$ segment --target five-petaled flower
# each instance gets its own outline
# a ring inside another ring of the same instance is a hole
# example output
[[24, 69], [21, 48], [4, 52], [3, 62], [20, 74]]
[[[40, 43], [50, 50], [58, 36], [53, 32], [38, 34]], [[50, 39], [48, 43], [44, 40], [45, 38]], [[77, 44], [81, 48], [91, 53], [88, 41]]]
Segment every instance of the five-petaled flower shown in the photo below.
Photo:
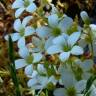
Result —
[[15, 60], [15, 64], [16, 68], [17, 69], [27, 66], [28, 64], [32, 64], [38, 62], [42, 59], [42, 57], [41, 53], [30, 53], [27, 47], [24, 47], [19, 49], [19, 54], [21, 57], [21, 59], [19, 59]]
[[70, 17], [66, 16], [62, 19], [63, 18], [59, 18], [57, 14], [53, 14], [49, 16], [48, 17], [48, 25], [44, 26], [42, 26], [36, 29], [36, 31], [39, 37], [43, 38], [48, 37], [56, 37], [62, 34], [68, 33], [67, 32], [67, 31], [70, 27], [72, 25], [73, 21]]
[[[16, 19], [14, 23], [14, 28], [17, 32], [10, 34], [13, 42], [18, 40], [18, 47], [21, 47], [25, 45], [25, 37], [28, 36], [32, 35], [35, 31], [35, 29], [33, 27], [29, 26], [27, 26], [27, 25], [32, 18], [32, 16], [28, 16], [24, 18], [21, 24], [21, 20], [20, 19]], [[7, 36], [6, 34], [5, 39], [8, 40], [8, 35]]]
[[60, 53], [59, 57], [62, 62], [63, 60], [63, 62], [67, 60], [68, 60], [68, 59], [72, 53], [72, 55], [79, 55], [83, 54], [83, 49], [79, 46], [75, 45], [77, 42], [80, 36], [81, 32], [76, 32], [72, 33], [70, 36], [63, 34], [65, 35], [61, 35], [53, 39], [53, 45], [48, 48], [47, 53], [49, 54], [53, 54]]
[[[53, 94], [55, 95], [53, 96], [84, 96], [84, 91], [86, 87], [87, 80], [84, 78], [78, 81], [78, 79], [77, 81], [73, 73], [73, 71], [68, 67], [70, 67], [68, 64], [67, 68], [65, 65], [61, 65], [59, 68], [59, 73], [60, 71], [62, 81], [64, 86], [64, 88], [57, 88], [55, 89]], [[94, 82], [91, 87], [90, 87], [88, 92], [90, 92], [90, 95], [88, 96], [95, 96], [96, 94], [96, 88]], [[87, 61], [86, 63], [88, 63]]]
[[31, 88], [36, 90], [40, 89], [41, 90], [47, 87], [48, 84], [51, 83], [54, 85], [56, 85], [57, 81], [53, 75], [49, 77], [48, 78], [46, 67], [45, 69], [44, 64], [38, 64], [37, 66], [37, 70], [34, 70], [33, 66], [32, 65], [28, 65], [25, 69], [25, 74], [30, 78], [28, 82], [27, 83], [28, 87], [32, 87]]
[[17, 0], [13, 3], [12, 7], [13, 9], [17, 9], [15, 13], [15, 17], [18, 18], [23, 12], [25, 10], [28, 12], [34, 13], [32, 12], [36, 11], [36, 6], [34, 2], [32, 1], [34, 0]]

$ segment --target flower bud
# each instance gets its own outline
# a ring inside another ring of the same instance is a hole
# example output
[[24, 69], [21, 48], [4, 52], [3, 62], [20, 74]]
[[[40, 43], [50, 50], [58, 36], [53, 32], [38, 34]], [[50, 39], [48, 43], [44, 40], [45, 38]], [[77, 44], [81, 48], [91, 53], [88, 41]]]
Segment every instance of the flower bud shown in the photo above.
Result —
[[82, 11], [80, 14], [81, 17], [84, 23], [88, 25], [90, 24], [90, 20], [88, 15], [86, 11]]

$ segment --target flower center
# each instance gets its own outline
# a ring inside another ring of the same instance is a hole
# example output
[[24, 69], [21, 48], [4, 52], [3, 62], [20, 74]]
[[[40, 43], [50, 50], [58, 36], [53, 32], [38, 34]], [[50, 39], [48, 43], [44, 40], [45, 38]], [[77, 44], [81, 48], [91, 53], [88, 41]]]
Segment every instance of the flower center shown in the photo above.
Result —
[[61, 32], [60, 28], [56, 27], [57, 28], [53, 28], [52, 35], [55, 36], [55, 37], [60, 35], [61, 33]]
[[28, 64], [32, 64], [33, 60], [33, 56], [29, 55], [26, 59], [26, 60]]
[[29, 0], [24, 0], [24, 6], [27, 7], [28, 7], [30, 3]]
[[71, 50], [71, 47], [67, 44], [63, 46], [64, 53], [65, 52], [67, 52]]
[[20, 31], [21, 32], [19, 32], [21, 37], [25, 35], [24, 34], [25, 29], [23, 28], [21, 28]]
[[76, 96], [76, 91], [74, 87], [69, 87], [67, 90], [67, 95], [70, 96]]

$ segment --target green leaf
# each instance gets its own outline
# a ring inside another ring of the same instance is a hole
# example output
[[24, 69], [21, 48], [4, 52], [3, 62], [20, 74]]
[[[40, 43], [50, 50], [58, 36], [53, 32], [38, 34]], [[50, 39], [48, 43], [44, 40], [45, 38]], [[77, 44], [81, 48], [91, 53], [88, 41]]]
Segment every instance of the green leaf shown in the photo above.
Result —
[[[96, 78], [96, 74], [95, 76], [91, 76], [87, 81], [86, 88], [84, 94], [86, 94], [87, 94], [93, 83]], [[86, 96], [87, 95], [85, 95], [85, 96]]]
[[11, 36], [9, 36], [9, 47], [8, 52], [10, 61], [13, 63], [14, 63], [14, 56], [13, 53], [14, 55], [13, 50], [13, 45]]
[[9, 58], [11, 63], [9, 64], [9, 68], [12, 79], [13, 82], [16, 90], [16, 96], [21, 96], [21, 93], [20, 92], [18, 80], [16, 74], [16, 70], [15, 66], [14, 55], [13, 44], [11, 36], [10, 35], [8, 41], [9, 39], [9, 49], [8, 47]]

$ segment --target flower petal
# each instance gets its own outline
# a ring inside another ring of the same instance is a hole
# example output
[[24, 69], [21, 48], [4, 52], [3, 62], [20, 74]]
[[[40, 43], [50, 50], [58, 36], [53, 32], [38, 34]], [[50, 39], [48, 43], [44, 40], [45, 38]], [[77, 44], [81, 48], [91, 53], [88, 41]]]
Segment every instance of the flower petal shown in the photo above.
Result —
[[49, 76], [48, 83], [52, 82], [50, 83], [53, 83], [55, 86], [57, 82], [57, 81], [55, 77], [53, 76], [51, 76], [50, 78]]
[[86, 87], [86, 85], [87, 81], [85, 80], [81, 80], [75, 84], [75, 88], [77, 92], [78, 93], [82, 93]]
[[25, 28], [25, 36], [29, 36], [33, 34], [35, 31], [35, 29], [33, 27], [29, 26]]
[[75, 63], [76, 64], [78, 64], [82, 70], [83, 71], [82, 78], [86, 80], [89, 79], [92, 74], [92, 73], [88, 71], [91, 70], [93, 67], [93, 63], [94, 65], [93, 60], [88, 59], [90, 60], [84, 60], [84, 62], [82, 62], [82, 61], [78, 59]]
[[15, 13], [15, 17], [17, 18], [22, 14], [25, 9], [26, 8], [22, 7], [18, 9], [17, 9]]
[[34, 0], [27, 0], [31, 3], [33, 3]]
[[96, 25], [95, 24], [91, 24], [89, 25], [90, 27], [94, 38], [96, 38]]
[[[18, 41], [16, 40], [20, 39], [20, 37], [19, 33], [14, 33], [9, 35], [11, 36], [13, 42]], [[8, 41], [8, 37], [10, 36], [6, 35], [4, 38], [6, 38], [4, 39]]]
[[36, 12], [36, 8], [37, 8], [35, 4], [33, 3], [31, 3], [26, 9], [26, 11], [33, 13], [35, 10]]
[[[92, 75], [90, 72], [86, 71], [87, 72], [83, 72], [82, 77], [84, 80], [88, 80]], [[84, 70], [83, 69], [83, 71], [84, 71]]]
[[63, 51], [62, 50], [60, 47], [61, 46], [54, 45], [52, 46], [51, 46], [47, 49], [47, 53], [50, 54], [55, 54]]
[[53, 28], [57, 26], [58, 24], [59, 19], [58, 18], [57, 14], [53, 14], [53, 15], [48, 16], [48, 20], [49, 26], [53, 27]]
[[15, 65], [16, 69], [18, 69], [26, 66], [27, 64], [25, 60], [23, 59], [17, 59], [19, 60], [15, 60]]
[[59, 88], [55, 89], [53, 94], [55, 95], [53, 96], [67, 96], [66, 92], [64, 88]]
[[82, 55], [84, 52], [82, 48], [78, 46], [74, 46], [71, 50], [71, 54], [76, 55]]
[[91, 24], [89, 25], [90, 27], [93, 32], [96, 32], [96, 25], [95, 24]]
[[31, 87], [37, 84], [37, 82], [38, 82], [36, 78], [34, 78], [30, 79], [27, 83], [28, 87]]
[[18, 46], [18, 48], [22, 48], [25, 47], [25, 38], [23, 37], [19, 39], [17, 44]]
[[83, 62], [79, 63], [80, 66], [83, 70], [88, 71], [92, 68], [93, 68], [93, 64], [94, 64], [92, 60], [88, 59], [90, 60], [86, 60]]
[[33, 65], [31, 64], [25, 67], [25, 73], [28, 77], [32, 76], [33, 69]]
[[96, 96], [96, 88], [94, 88], [91, 92], [90, 96]]
[[48, 71], [44, 68], [44, 64], [38, 64], [37, 69], [40, 74], [46, 74], [47, 72]]
[[72, 71], [71, 72], [70, 67], [69, 69], [67, 65], [67, 67], [63, 65], [62, 64], [59, 68], [59, 73], [60, 71], [62, 81], [65, 87], [66, 88], [74, 86], [75, 83], [77, 82]]
[[29, 86], [27, 87], [31, 87], [33, 89], [43, 89], [47, 84], [48, 78], [46, 77], [39, 76], [36, 78], [32, 78], [34, 79], [29, 80], [27, 85]]
[[59, 59], [63, 62], [64, 62], [69, 59], [70, 56], [70, 52], [63, 52], [59, 55]]
[[36, 31], [39, 36], [39, 37], [44, 38], [49, 36], [51, 32], [51, 29], [45, 26], [44, 26], [37, 28]]
[[13, 26], [14, 26], [14, 29], [18, 32], [19, 32], [22, 26], [20, 19], [16, 19]]
[[28, 16], [24, 18], [22, 22], [22, 25], [25, 27], [33, 17], [32, 16]]
[[19, 50], [19, 55], [23, 58], [27, 58], [29, 55], [29, 50], [25, 47], [21, 48]]
[[66, 33], [67, 31], [70, 27], [70, 25], [71, 27], [73, 22], [72, 18], [66, 16], [65, 18], [64, 16], [64, 19], [60, 21], [59, 26], [59, 27], [62, 31], [62, 32]]
[[22, 0], [15, 0], [13, 4], [12, 3], [12, 7], [13, 9], [23, 7], [24, 5], [24, 1]]
[[71, 34], [68, 39], [68, 45], [72, 47], [77, 41], [80, 37], [81, 33], [82, 32], [75, 32]]
[[38, 83], [41, 84], [42, 88], [46, 87], [48, 83], [48, 77], [46, 76], [47, 77], [42, 76], [38, 76]]
[[33, 63], [39, 62], [42, 58], [42, 54], [40, 53], [33, 53], [33, 58], [34, 56]]
[[31, 78], [35, 78], [38, 74], [37, 70], [33, 70], [33, 72]]
[[58, 46], [66, 45], [67, 42], [66, 41], [67, 38], [65, 38], [65, 35], [61, 35], [53, 39], [53, 44], [60, 45]]
[[12, 41], [16, 41], [21, 38], [20, 37], [19, 33], [13, 33], [15, 34], [11, 34], [12, 40]]
[[46, 51], [52, 44], [53, 37], [49, 37], [47, 41], [46, 39], [45, 48]]

